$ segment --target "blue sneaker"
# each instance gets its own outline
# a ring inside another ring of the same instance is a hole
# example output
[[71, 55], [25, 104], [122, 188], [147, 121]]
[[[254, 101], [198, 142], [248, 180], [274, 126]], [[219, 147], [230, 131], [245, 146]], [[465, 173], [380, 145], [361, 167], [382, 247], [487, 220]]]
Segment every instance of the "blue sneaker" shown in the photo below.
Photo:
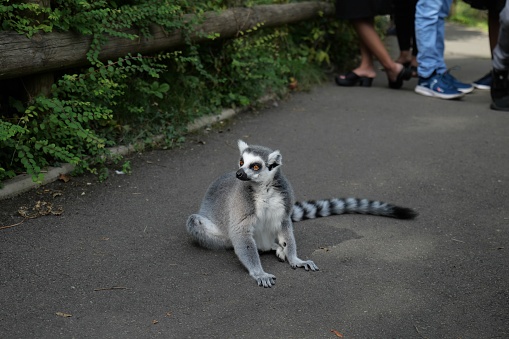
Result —
[[446, 80], [443, 74], [437, 74], [434, 72], [431, 76], [427, 78], [419, 77], [418, 84], [415, 88], [415, 92], [426, 96], [435, 97], [443, 99], [454, 99], [459, 98], [465, 95], [465, 94], [452, 85], [451, 82]]
[[470, 93], [474, 90], [474, 86], [472, 84], [468, 84], [464, 83], [461, 82], [451, 75], [449, 71], [447, 71], [442, 75], [445, 80], [450, 82], [457, 90], [465, 94]]
[[493, 80], [491, 71], [489, 72], [481, 78], [473, 82], [473, 86], [478, 89], [487, 90], [491, 89], [491, 85]]

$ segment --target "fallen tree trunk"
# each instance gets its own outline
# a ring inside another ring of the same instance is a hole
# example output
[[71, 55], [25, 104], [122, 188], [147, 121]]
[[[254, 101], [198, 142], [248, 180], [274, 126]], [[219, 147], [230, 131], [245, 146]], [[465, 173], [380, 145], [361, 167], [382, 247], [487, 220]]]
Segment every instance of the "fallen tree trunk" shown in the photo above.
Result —
[[[0, 79], [14, 78], [31, 74], [65, 69], [89, 64], [85, 56], [89, 50], [92, 38], [69, 32], [61, 33], [55, 32], [44, 34], [36, 34], [30, 39], [15, 32], [0, 32]], [[321, 15], [330, 16], [334, 14], [334, 7], [331, 3], [321, 2], [303, 2], [279, 5], [262, 5], [249, 8], [234, 8], [219, 12], [206, 12], [203, 23], [194, 27], [193, 32], [189, 32], [192, 41], [197, 42], [207, 40], [207, 34], [219, 33], [221, 38], [233, 37], [240, 31], [245, 31], [261, 23], [266, 27], [272, 27], [315, 18]], [[99, 57], [101, 61], [114, 60], [129, 53], [134, 54], [138, 53], [149, 54], [181, 46], [184, 42], [182, 31], [166, 32], [160, 27], [154, 26], [151, 30], [152, 37], [147, 38], [141, 37], [137, 40], [132, 40], [108, 36], [108, 42], [102, 47]], [[132, 29], [129, 33], [137, 34]]]

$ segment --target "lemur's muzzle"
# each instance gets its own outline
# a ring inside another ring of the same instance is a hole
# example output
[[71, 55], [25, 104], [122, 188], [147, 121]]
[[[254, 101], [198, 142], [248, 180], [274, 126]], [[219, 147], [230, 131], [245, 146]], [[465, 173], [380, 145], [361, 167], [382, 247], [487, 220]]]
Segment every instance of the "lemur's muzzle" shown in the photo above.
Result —
[[249, 179], [247, 175], [243, 169], [241, 167], [236, 173], [236, 177], [241, 180], [246, 181], [250, 180]]

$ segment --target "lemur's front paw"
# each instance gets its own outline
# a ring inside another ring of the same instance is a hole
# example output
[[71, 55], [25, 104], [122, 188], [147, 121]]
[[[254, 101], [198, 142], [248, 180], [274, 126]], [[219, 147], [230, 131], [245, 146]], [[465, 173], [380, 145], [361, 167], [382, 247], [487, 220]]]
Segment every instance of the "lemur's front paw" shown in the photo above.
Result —
[[257, 274], [252, 274], [251, 276], [257, 281], [258, 285], [258, 286], [262, 286], [266, 288], [269, 287], [269, 288], [273, 285], [275, 285], [275, 281], [276, 277], [274, 275], [267, 273], [263, 272], [265, 273]]
[[300, 267], [304, 268], [307, 271], [311, 270], [312, 271], [318, 271], [319, 269], [317, 265], [312, 261], [310, 260], [304, 261], [299, 259], [295, 259], [290, 262], [291, 267], [295, 269], [295, 268]]

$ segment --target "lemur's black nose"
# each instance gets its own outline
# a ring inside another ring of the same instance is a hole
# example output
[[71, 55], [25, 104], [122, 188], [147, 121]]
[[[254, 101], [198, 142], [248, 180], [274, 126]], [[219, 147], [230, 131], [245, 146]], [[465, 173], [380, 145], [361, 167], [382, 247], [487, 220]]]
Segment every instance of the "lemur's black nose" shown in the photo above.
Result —
[[245, 181], [249, 180], [247, 174], [245, 172], [241, 167], [236, 173], [236, 177], [241, 180]]

